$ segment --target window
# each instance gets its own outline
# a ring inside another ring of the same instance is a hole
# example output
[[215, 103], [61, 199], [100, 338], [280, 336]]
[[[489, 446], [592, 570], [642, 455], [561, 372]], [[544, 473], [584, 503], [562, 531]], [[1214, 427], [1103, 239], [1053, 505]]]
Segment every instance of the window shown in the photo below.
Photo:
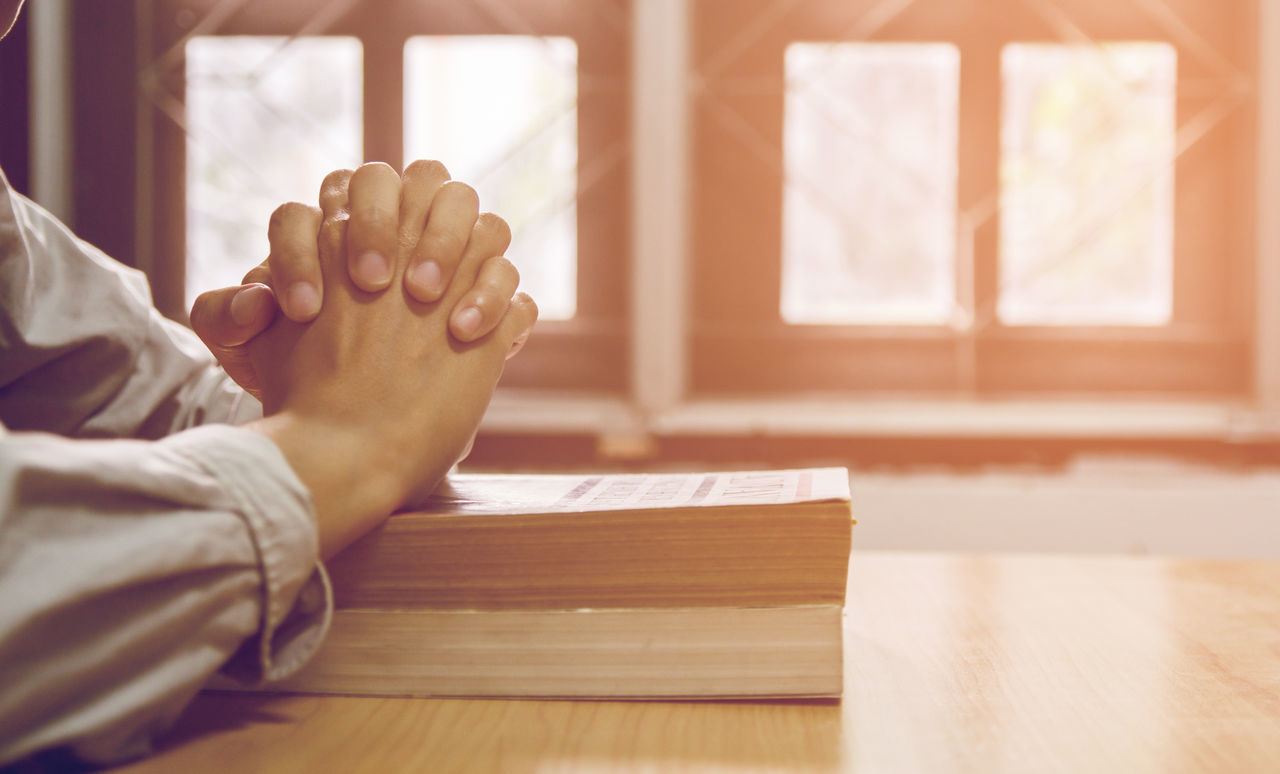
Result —
[[452, 175], [475, 186], [486, 207], [503, 215], [514, 234], [509, 253], [520, 261], [521, 287], [538, 300], [540, 321], [571, 319], [576, 309], [577, 224], [576, 189], [577, 141], [577, 45], [568, 37], [497, 36], [420, 36], [409, 39], [405, 47], [405, 159], [434, 158], [446, 160]]
[[[526, 354], [511, 363], [503, 386], [614, 397], [632, 411], [617, 426], [670, 428], [661, 413], [674, 405], [815, 395], [839, 399], [905, 395], [954, 401], [1028, 397], [1239, 399], [1253, 388], [1255, 313], [1257, 4], [1182, 0], [791, 0], [674, 0], [666, 4], [688, 41], [632, 28], [655, 8], [616, 0], [466, 0], [457, 3], [312, 0], [250, 4], [167, 0], [158, 4], [154, 60], [143, 74], [154, 107], [156, 254], [177, 255], [223, 206], [191, 195], [194, 175], [214, 181], [226, 146], [202, 134], [228, 116], [202, 93], [251, 76], [263, 107], [361, 145], [356, 159], [441, 158], [515, 227], [512, 254], [545, 314]], [[288, 67], [332, 68], [352, 120], [273, 105], [269, 95]], [[678, 178], [688, 235], [632, 259], [633, 243], [668, 226], [631, 189], [644, 192], [644, 175]], [[665, 124], [640, 91], [665, 56], [689, 64], [660, 83], [690, 121]], [[245, 40], [266, 48], [212, 74], [200, 61], [207, 52]], [[161, 303], [181, 310], [184, 282], [161, 265], [152, 274]], [[246, 266], [266, 251], [218, 236], [217, 251]], [[687, 141], [687, 157], [651, 152], [653, 136], [672, 129]], [[322, 66], [304, 64], [310, 45], [339, 45]], [[675, 386], [657, 401], [642, 395], [649, 379]], [[655, 327], [678, 344], [652, 347]], [[263, 191], [263, 201], [312, 195]], [[287, 174], [310, 190], [311, 171]], [[649, 282], [658, 275], [688, 277], [677, 283]], [[632, 72], [632, 53], [651, 67]]]
[[318, 0], [234, 5], [175, 1], [158, 3], [154, 59], [143, 78], [144, 94], [155, 110], [154, 249], [158, 255], [188, 255], [185, 266], [168, 261], [151, 274], [158, 305], [176, 317], [201, 290], [233, 283], [267, 253], [266, 226], [272, 208], [286, 200], [315, 201], [323, 174], [335, 168], [381, 159], [400, 169], [408, 158], [437, 158], [480, 192], [482, 208], [500, 212], [513, 228], [510, 256], [522, 272], [522, 285], [541, 302], [540, 334], [529, 346], [531, 355], [510, 363], [503, 384], [620, 393], [627, 385], [626, 299], [622, 279], [627, 269], [629, 171], [627, 126], [629, 17], [626, 3], [587, 0], [518, 2], [394, 3]]
[[790, 324], [944, 324], [951, 318], [954, 305], [957, 137], [959, 51], [950, 44], [907, 44], [791, 43], [785, 53], [783, 249], [781, 299], [782, 320]]
[[1002, 49], [1001, 204], [998, 317], [1008, 325], [1104, 325], [1159, 326], [1171, 323], [1173, 299], [1174, 164], [1176, 129], [1176, 48], [1166, 43], [1108, 43], [1091, 45], [1009, 44]]
[[700, 395], [904, 392], [961, 397], [1048, 393], [1238, 395], [1250, 389], [1249, 330], [1252, 121], [1240, 88], [1253, 71], [1252, 11], [1247, 4], [1038, 2], [995, 0], [775, 4], [752, 1], [692, 3], [693, 134], [692, 151], [693, 306], [690, 333], [691, 390]]
[[268, 247], [264, 225], [278, 204], [288, 201], [314, 202], [324, 176], [333, 168], [361, 163], [361, 45], [350, 37], [312, 37], [292, 40], [281, 36], [198, 36], [185, 45], [186, 124], [186, 306], [204, 290], [237, 284], [253, 262], [245, 257], [266, 256]]

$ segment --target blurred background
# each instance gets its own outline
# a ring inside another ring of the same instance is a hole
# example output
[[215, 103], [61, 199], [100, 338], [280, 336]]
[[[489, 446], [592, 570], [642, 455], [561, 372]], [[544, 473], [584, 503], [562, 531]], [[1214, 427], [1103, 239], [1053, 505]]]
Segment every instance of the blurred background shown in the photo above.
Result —
[[534, 339], [510, 365], [468, 465], [477, 469], [681, 469], [833, 464], [851, 467], [859, 548], [1065, 551], [1280, 557], [1280, 165], [1280, 8], [1271, 0], [369, 0], [37, 0], [0, 50], [1, 163], [9, 180], [119, 260], [148, 272], [159, 308], [180, 321], [199, 291], [234, 283], [267, 254], [266, 223], [276, 204], [314, 200], [326, 172], [372, 160], [440, 159], [514, 228], [510, 255], [543, 313]]

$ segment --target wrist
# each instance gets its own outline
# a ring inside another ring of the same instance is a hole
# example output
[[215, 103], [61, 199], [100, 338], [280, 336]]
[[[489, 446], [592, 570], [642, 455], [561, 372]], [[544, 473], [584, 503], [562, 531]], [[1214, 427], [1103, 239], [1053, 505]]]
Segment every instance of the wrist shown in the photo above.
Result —
[[408, 488], [397, 466], [403, 462], [391, 458], [374, 434], [288, 411], [283, 411], [248, 424], [244, 428], [261, 433], [276, 444], [299, 478], [310, 491], [316, 516], [321, 558], [328, 559], [378, 525], [405, 500]]

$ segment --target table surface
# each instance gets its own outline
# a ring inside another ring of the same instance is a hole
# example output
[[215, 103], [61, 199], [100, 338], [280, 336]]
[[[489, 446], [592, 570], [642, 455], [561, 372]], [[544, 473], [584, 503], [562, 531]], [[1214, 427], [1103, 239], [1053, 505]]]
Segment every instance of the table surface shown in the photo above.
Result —
[[851, 565], [846, 620], [844, 701], [743, 703], [444, 700], [206, 694], [196, 699], [157, 755], [126, 772], [521, 772], [702, 771], [725, 772], [1003, 772], [1280, 772], [1280, 562], [1217, 562], [1118, 557], [855, 553]]

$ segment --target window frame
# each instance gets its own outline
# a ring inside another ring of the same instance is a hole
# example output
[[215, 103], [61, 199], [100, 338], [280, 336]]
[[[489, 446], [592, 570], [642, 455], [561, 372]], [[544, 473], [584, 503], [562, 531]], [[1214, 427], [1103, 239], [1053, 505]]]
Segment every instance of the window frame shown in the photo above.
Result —
[[[1007, 326], [994, 319], [998, 277], [998, 196], [1000, 149], [1000, 54], [1005, 43], [1062, 42], [1024, 0], [919, 1], [898, 7], [898, 14], [867, 21], [881, 5], [871, 1], [799, 4], [771, 19], [767, 30], [732, 20], [764, 17], [775, 7], [762, 0], [739, 3], [705, 0], [691, 5], [693, 74], [699, 87], [692, 99], [692, 155], [699, 160], [691, 181], [694, 267], [692, 295], [700, 300], [691, 327], [689, 390], [697, 395], [769, 395], [801, 390], [864, 395], [884, 392], [983, 397], [1173, 394], [1196, 398], [1238, 398], [1251, 392], [1253, 242], [1252, 161], [1256, 144], [1252, 106], [1246, 103], [1177, 159], [1176, 181], [1197, 180], [1197, 186], [1175, 184], [1174, 313], [1166, 326]], [[783, 50], [790, 41], [841, 41], [849, 30], [868, 42], [946, 42], [960, 48], [959, 181], [960, 225], [957, 236], [957, 303], [970, 319], [987, 313], [989, 324], [956, 328], [945, 326], [787, 325], [780, 320], [776, 300], [781, 268]], [[1072, 17], [1078, 31], [1102, 40], [1152, 40], [1158, 25], [1137, 11], [1121, 13], [1108, 9]], [[1246, 71], [1253, 70], [1254, 39], [1226, 41], [1231, 36], [1247, 37], [1256, 27], [1251, 12], [1227, 25], [1211, 13], [1219, 28], [1197, 26], [1198, 32], [1242, 58]], [[1209, 78], [1201, 55], [1170, 40], [1178, 50], [1179, 84]], [[1203, 109], [1179, 89], [1178, 126]], [[1207, 207], [1220, 211], [1207, 228], [1194, 215]], [[966, 217], [979, 213], [971, 245], [966, 243]], [[743, 210], [726, 214], [722, 204], [735, 198]], [[717, 59], [718, 53], [748, 37], [752, 41]], [[724, 113], [728, 109], [740, 120], [736, 136]], [[1232, 201], [1243, 190], [1244, 203]]]
[[[508, 362], [502, 383], [509, 387], [624, 394], [629, 386], [626, 278], [630, 224], [629, 93], [630, 40], [628, 0], [532, 0], [520, 4], [518, 16], [499, 4], [395, 1], [378, 3], [305, 0], [301, 2], [240, 4], [230, 7], [215, 0], [152, 0], [153, 10], [140, 16], [140, 24], [148, 25], [151, 50], [159, 54], [144, 74], [154, 90], [148, 126], [154, 159], [148, 169], [151, 260], [146, 263], [158, 308], [171, 317], [185, 320], [184, 261], [160, 260], [158, 256], [185, 256], [185, 138], [180, 115], [183, 91], [182, 46], [191, 35], [271, 35], [318, 34], [351, 36], [361, 40], [364, 53], [364, 158], [403, 167], [403, 47], [408, 38], [419, 35], [517, 34], [571, 37], [578, 44], [578, 303], [573, 319], [541, 321], [521, 356]], [[246, 257], [246, 270], [262, 258]], [[143, 110], [148, 103], [144, 79]]]
[[[822, 404], [793, 393], [719, 399], [690, 391], [687, 324], [691, 302], [689, 179], [690, 85], [688, 75], [691, 0], [650, 0], [632, 5], [631, 207], [630, 252], [646, 259], [630, 263], [627, 292], [630, 335], [628, 390], [624, 393], [499, 388], [482, 425], [478, 454], [486, 448], [485, 438], [518, 450], [562, 435], [580, 439], [606, 457], [641, 458], [654, 452], [653, 440], [668, 437], [787, 439], [811, 437], [878, 439], [918, 439], [924, 450], [935, 448], [937, 439], [1009, 438], [1017, 445], [1038, 437], [1064, 439], [1068, 448], [1087, 439], [1159, 439], [1226, 444], [1235, 449], [1280, 442], [1280, 306], [1272, 302], [1280, 296], [1280, 219], [1259, 218], [1245, 238], [1257, 247], [1256, 284], [1244, 314], [1252, 324], [1253, 389], [1243, 397], [1202, 399], [1131, 396], [1086, 400], [903, 396], [836, 396]], [[85, 110], [77, 97], [77, 152], [43, 174], [77, 168], [76, 203], [100, 205], [101, 184], [122, 180], [116, 201], [136, 199], [137, 220], [112, 218], [109, 231], [96, 238], [76, 219], [76, 230], [102, 245], [121, 244], [110, 253], [147, 270], [163, 252], [153, 241], [150, 207], [156, 158], [153, 125], [169, 120], [156, 116], [149, 98], [139, 94], [136, 74], [113, 87], [136, 97], [132, 101], [110, 100], [105, 111]], [[1259, 138], [1280, 136], [1280, 6], [1262, 3], [1254, 44], [1258, 52], [1257, 207], [1260, 212], [1280, 211], [1280, 147]], [[75, 87], [100, 70], [95, 63], [122, 41], [136, 41], [138, 71], [153, 59], [155, 0], [103, 0], [101, 14], [75, 7]], [[121, 156], [120, 146], [105, 147], [97, 126], [130, 127], [138, 152]], [[114, 30], [108, 46], [100, 32], [104, 23]], [[186, 310], [171, 305], [179, 319]]]

